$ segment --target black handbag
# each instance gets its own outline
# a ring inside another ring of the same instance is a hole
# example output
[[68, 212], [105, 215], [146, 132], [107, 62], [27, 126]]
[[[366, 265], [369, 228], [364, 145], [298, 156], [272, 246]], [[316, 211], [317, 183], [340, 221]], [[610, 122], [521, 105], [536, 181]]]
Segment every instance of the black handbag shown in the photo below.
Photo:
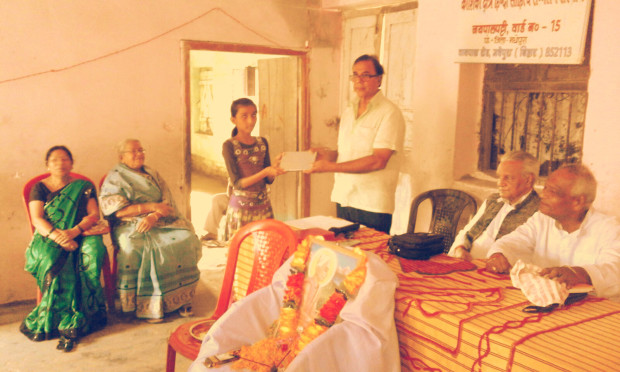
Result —
[[407, 234], [396, 235], [391, 237], [388, 242], [388, 249], [390, 253], [407, 259], [422, 260], [427, 260], [433, 256], [444, 252], [444, 236], [440, 234], [428, 233], [405, 233]]

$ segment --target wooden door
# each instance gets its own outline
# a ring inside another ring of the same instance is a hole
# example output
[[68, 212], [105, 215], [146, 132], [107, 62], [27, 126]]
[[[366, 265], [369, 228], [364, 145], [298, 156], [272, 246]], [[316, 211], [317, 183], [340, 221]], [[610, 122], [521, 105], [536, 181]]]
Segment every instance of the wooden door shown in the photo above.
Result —
[[410, 201], [416, 196], [413, 192], [413, 179], [420, 175], [413, 174], [411, 170], [416, 168], [411, 160], [417, 158], [411, 154], [414, 150], [413, 145], [413, 125], [414, 121], [413, 104], [413, 79], [415, 66], [413, 62], [415, 60], [417, 16], [416, 8], [384, 14], [381, 41], [381, 56], [383, 65], [386, 70], [386, 74], [383, 79], [382, 89], [385, 95], [400, 108], [405, 120], [406, 127], [403, 152], [400, 156], [401, 161], [401, 171], [395, 197], [396, 205], [393, 215], [391, 234], [404, 233], [407, 229]]
[[[299, 88], [300, 70], [298, 57], [286, 57], [258, 60], [259, 121], [260, 125], [259, 133], [268, 140], [272, 160], [279, 154], [285, 151], [298, 151], [298, 132], [300, 116], [299, 109]], [[270, 197], [276, 219], [284, 221], [299, 218], [300, 211], [299, 200], [301, 175], [297, 171], [278, 176], [270, 188]]]
[[413, 157], [409, 155], [413, 149], [413, 83], [415, 52], [416, 48], [417, 4], [412, 4], [400, 10], [378, 9], [375, 14], [349, 18], [344, 21], [344, 34], [342, 60], [341, 103], [341, 108], [345, 107], [352, 95], [351, 84], [347, 78], [350, 74], [353, 61], [362, 54], [378, 54], [386, 73], [382, 81], [382, 90], [384, 95], [397, 105], [401, 110], [405, 119], [406, 127], [403, 152], [400, 156], [401, 161], [401, 171], [396, 192], [396, 207], [393, 213], [392, 227], [391, 234], [404, 233], [407, 227], [410, 203], [413, 198], [412, 189], [412, 179], [416, 176], [410, 173], [410, 169], [414, 169], [413, 165], [409, 163]]
[[375, 35], [377, 20], [377, 15], [370, 15], [359, 17], [346, 19], [344, 23], [344, 38], [342, 51], [341, 80], [341, 99], [340, 104], [341, 112], [347, 105], [353, 94], [352, 85], [349, 80], [349, 75], [351, 74], [353, 62], [360, 56], [364, 54], [370, 54], [374, 55], [378, 54], [375, 44]]

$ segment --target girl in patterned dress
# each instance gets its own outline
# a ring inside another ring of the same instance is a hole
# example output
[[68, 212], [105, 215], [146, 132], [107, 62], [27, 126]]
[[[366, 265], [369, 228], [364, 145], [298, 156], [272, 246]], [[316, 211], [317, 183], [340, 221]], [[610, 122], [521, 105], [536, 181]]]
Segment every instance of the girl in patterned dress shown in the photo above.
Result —
[[235, 126], [232, 132], [232, 137], [223, 143], [223, 155], [225, 160], [232, 189], [226, 215], [226, 225], [219, 240], [228, 241], [238, 229], [250, 222], [274, 217], [267, 189], [267, 184], [271, 184], [277, 176], [283, 174], [284, 170], [279, 167], [280, 155], [276, 159], [276, 164], [271, 165], [268, 143], [264, 137], [253, 137], [251, 133], [257, 121], [257, 108], [253, 101], [247, 98], [234, 100], [231, 106], [231, 121]]

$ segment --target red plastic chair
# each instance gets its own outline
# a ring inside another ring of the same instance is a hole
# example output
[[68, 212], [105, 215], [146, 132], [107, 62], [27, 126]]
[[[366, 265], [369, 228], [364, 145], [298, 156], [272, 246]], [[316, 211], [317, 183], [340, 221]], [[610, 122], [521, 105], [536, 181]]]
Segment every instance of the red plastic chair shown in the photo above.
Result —
[[[110, 267], [110, 262], [108, 253], [106, 248], [102, 270], [104, 278], [104, 290], [109, 310], [114, 310], [114, 303], [115, 288], [114, 284], [113, 277]], [[44, 173], [33, 178], [26, 183], [22, 192], [22, 198], [26, 211], [31, 233], [34, 234], [35, 229], [32, 223], [29, 207], [30, 193], [33, 186], [50, 175], [49, 173]], [[82, 179], [90, 182], [94, 184], [88, 177], [80, 174], [71, 172], [70, 175], [74, 178]], [[37, 288], [37, 304], [40, 303], [42, 295], [39, 288]], [[113, 267], [116, 268], [116, 263]]]
[[189, 359], [196, 360], [202, 341], [193, 337], [190, 332], [192, 328], [198, 327], [205, 332], [229, 307], [233, 301], [233, 284], [241, 245], [248, 237], [252, 237], [254, 245], [254, 260], [246, 296], [258, 289], [270, 284], [274, 273], [293, 252], [297, 246], [297, 239], [291, 228], [284, 223], [277, 220], [269, 219], [250, 223], [241, 228], [234, 236], [229, 246], [227, 263], [222, 286], [214, 314], [209, 318], [196, 320], [181, 325], [169, 336], [166, 368], [166, 372], [174, 372], [177, 352]]
[[[117, 256], [119, 251], [119, 247], [113, 235], [112, 231], [110, 231], [110, 240], [113, 248], [111, 264], [110, 273], [110, 279], [112, 286], [110, 290], [111, 291], [112, 305], [112, 309], [114, 309], [114, 300], [116, 292], [116, 283], [118, 268]], [[102, 186], [107, 176], [108, 175], [104, 175], [100, 180], [99, 185], [99, 192], [101, 192]], [[112, 229], [112, 223], [111, 225], [110, 220], [104, 217], [108, 222]]]

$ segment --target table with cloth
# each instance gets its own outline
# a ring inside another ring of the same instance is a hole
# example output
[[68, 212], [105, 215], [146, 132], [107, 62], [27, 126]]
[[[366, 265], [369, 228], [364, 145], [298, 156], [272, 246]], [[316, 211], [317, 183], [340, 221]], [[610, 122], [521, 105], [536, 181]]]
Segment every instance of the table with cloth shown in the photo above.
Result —
[[[320, 372], [327, 371], [354, 371], [359, 372], [398, 371], [400, 364], [397, 335], [393, 318], [394, 308], [394, 294], [397, 283], [396, 276], [381, 258], [369, 252], [366, 257], [363, 283], [356, 295], [346, 300], [339, 314], [340, 321], [335, 324], [301, 350], [285, 370], [290, 371]], [[292, 260], [297, 256], [291, 256], [274, 275], [271, 285], [260, 289], [232, 305], [225, 314], [216, 321], [205, 336], [197, 358], [190, 368], [191, 372], [210, 371], [203, 364], [206, 358], [210, 356], [236, 350], [245, 345], [253, 344], [267, 337], [270, 325], [279, 317], [284, 292], [290, 281], [296, 281], [289, 276]], [[333, 270], [324, 273], [328, 281], [323, 283], [316, 283], [313, 293], [311, 283], [307, 288], [305, 284], [303, 297], [300, 308], [300, 326], [303, 322], [304, 315], [313, 314], [312, 310], [308, 311], [304, 310], [306, 300], [322, 296], [318, 293], [330, 286], [323, 287], [325, 283], [332, 283], [330, 278], [356, 272], [349, 267], [340, 266], [340, 258], [335, 258], [337, 254], [332, 252], [337, 263]], [[311, 252], [308, 264], [309, 282], [319, 277], [321, 269], [316, 269], [316, 276], [311, 275], [313, 262], [325, 263], [327, 258], [321, 255], [323, 245], [317, 243], [316, 260]], [[235, 370], [235, 365], [228, 364], [211, 370], [216, 371], [228, 371]], [[256, 358], [249, 357], [248, 361], [256, 361]], [[328, 250], [336, 251], [327, 244]], [[311, 250], [316, 250], [313, 242]]]
[[429, 261], [417, 261], [401, 259], [387, 252], [388, 235], [363, 227], [351, 238], [360, 241], [359, 248], [373, 252], [383, 259], [398, 276], [399, 284], [395, 294], [396, 307], [395, 316], [403, 371], [522, 371], [576, 371], [580, 370], [601, 371], [617, 370], [620, 365], [620, 304], [590, 295], [584, 300], [565, 307], [560, 307], [549, 313], [526, 313], [521, 310], [530, 304], [520, 290], [513, 287], [509, 275], [497, 275], [484, 271], [484, 261], [465, 262], [443, 255], [436, 256]]
[[[529, 303], [521, 291], [513, 287], [509, 275], [498, 275], [484, 271], [484, 261], [478, 260], [471, 263], [442, 255], [436, 256], [427, 262], [402, 259], [389, 253], [386, 245], [390, 236], [372, 229], [363, 227], [349, 238], [360, 242], [356, 247], [372, 252], [383, 260], [398, 277], [399, 285], [395, 292], [395, 321], [399, 344], [402, 371], [575, 371], [584, 370], [601, 371], [617, 370], [620, 363], [620, 304], [590, 295], [584, 300], [567, 307], [560, 307], [549, 313], [526, 313], [522, 311]], [[243, 278], [236, 278], [242, 288], [245, 284]]]

